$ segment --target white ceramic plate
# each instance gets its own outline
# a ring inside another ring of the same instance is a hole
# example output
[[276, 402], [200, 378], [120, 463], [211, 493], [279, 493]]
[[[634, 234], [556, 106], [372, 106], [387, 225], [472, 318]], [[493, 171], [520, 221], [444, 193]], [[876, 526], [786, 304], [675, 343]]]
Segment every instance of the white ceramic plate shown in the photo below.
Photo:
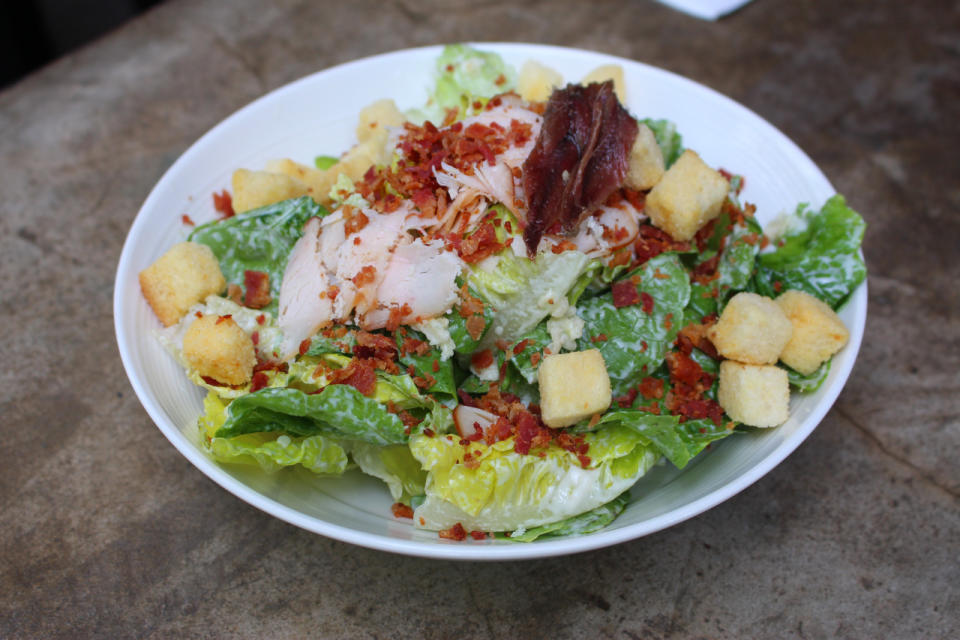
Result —
[[[456, 559], [493, 560], [541, 557], [585, 551], [637, 538], [681, 522], [733, 496], [775, 467], [811, 433], [833, 404], [849, 374], [860, 346], [866, 314], [866, 285], [860, 287], [840, 314], [851, 332], [850, 342], [834, 361], [827, 381], [815, 394], [792, 397], [790, 420], [779, 428], [722, 441], [678, 473], [668, 465], [658, 467], [639, 482], [624, 513], [607, 529], [590, 535], [523, 544], [490, 540], [453, 543], [391, 516], [389, 495], [383, 483], [354, 471], [340, 478], [315, 478], [306, 470], [269, 475], [238, 467], [217, 465], [198, 449], [195, 422], [201, 410], [202, 390], [193, 386], [152, 335], [159, 324], [140, 293], [136, 275], [190, 231], [181, 224], [181, 213], [200, 223], [215, 218], [210, 193], [227, 188], [234, 168], [260, 168], [271, 158], [290, 157], [308, 164], [318, 154], [337, 155], [351, 145], [359, 109], [382, 97], [392, 97], [402, 110], [424, 104], [440, 47], [429, 47], [380, 55], [331, 68], [282, 87], [233, 114], [201, 138], [178, 159], [153, 189], [132, 225], [119, 262], [114, 299], [115, 326], [123, 364], [142, 405], [171, 443], [207, 476], [251, 505], [304, 529], [357, 545], [410, 555]], [[633, 61], [581, 50], [525, 44], [480, 44], [480, 48], [496, 51], [517, 68], [531, 58], [560, 71], [566, 81], [576, 81], [601, 64], [617, 63], [624, 68], [630, 112], [639, 117], [669, 118], [676, 123], [686, 146], [699, 152], [708, 164], [747, 176], [743, 200], [756, 204], [761, 223], [805, 201], [818, 207], [835, 192], [825, 176], [793, 142], [751, 111], [712, 90], [677, 75]]]

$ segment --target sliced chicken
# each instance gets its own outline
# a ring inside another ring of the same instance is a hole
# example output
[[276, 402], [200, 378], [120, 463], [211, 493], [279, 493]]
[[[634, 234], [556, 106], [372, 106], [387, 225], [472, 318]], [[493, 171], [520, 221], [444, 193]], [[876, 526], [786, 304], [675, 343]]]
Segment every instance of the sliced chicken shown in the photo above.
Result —
[[327, 292], [330, 284], [319, 250], [320, 218], [311, 218], [305, 226], [304, 234], [293, 247], [284, 273], [279, 296], [279, 314], [278, 323], [284, 335], [281, 356], [285, 359], [293, 356], [297, 351], [301, 342], [310, 337], [333, 320], [333, 306]]
[[407, 304], [408, 310], [400, 316], [400, 322], [405, 323], [441, 315], [451, 308], [458, 298], [456, 279], [462, 269], [462, 262], [456, 254], [446, 250], [442, 241], [436, 240], [425, 244], [420, 238], [412, 242], [397, 246], [390, 257], [383, 277], [376, 292], [377, 308], [362, 316], [361, 326], [369, 330], [385, 327], [390, 316], [391, 307], [403, 310]]

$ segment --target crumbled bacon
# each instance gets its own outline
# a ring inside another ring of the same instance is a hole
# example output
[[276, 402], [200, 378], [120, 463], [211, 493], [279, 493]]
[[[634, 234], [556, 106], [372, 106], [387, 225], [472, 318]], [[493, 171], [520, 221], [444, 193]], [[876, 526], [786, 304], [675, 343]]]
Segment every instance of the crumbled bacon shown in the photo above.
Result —
[[693, 348], [697, 348], [704, 353], [715, 360], [719, 359], [719, 355], [715, 347], [708, 337], [708, 330], [711, 325], [715, 323], [715, 318], [708, 318], [702, 323], [691, 323], [682, 328], [679, 332], [675, 343], [680, 351], [686, 355], [690, 354]]
[[355, 207], [347, 205], [342, 208], [345, 223], [344, 228], [344, 233], [348, 236], [361, 230], [369, 223], [369, 217]]
[[616, 308], [620, 308], [637, 304], [641, 302], [641, 295], [638, 291], [635, 284], [630, 280], [622, 280], [614, 283], [611, 288], [613, 303]]
[[645, 377], [636, 388], [646, 399], [659, 399], [663, 397], [664, 393], [664, 382], [662, 379], [651, 377]]
[[408, 303], [405, 303], [400, 306], [395, 305], [391, 306], [385, 328], [389, 331], [395, 331], [399, 328], [404, 317], [408, 316], [412, 313], [412, 309]]
[[467, 538], [467, 533], [461, 523], [457, 523], [449, 528], [438, 532], [438, 537], [458, 541], [462, 541]]
[[243, 295], [244, 297], [243, 289], [239, 285], [234, 283], [230, 283], [227, 287], [227, 297], [233, 302], [238, 305], [243, 305]]
[[268, 376], [263, 371], [254, 372], [251, 382], [250, 391], [252, 393], [267, 387], [269, 382]]
[[218, 213], [221, 219], [229, 218], [234, 216], [235, 212], [232, 205], [232, 197], [225, 189], [219, 193], [214, 192], [212, 195], [214, 208]]
[[663, 230], [648, 224], [640, 225], [637, 238], [634, 244], [634, 250], [636, 257], [635, 266], [642, 264], [662, 253], [669, 251], [687, 251], [690, 247], [689, 243], [676, 241]]
[[184, 225], [192, 226], [196, 226], [193, 220], [186, 214], [181, 215], [181, 220]]
[[333, 371], [330, 380], [330, 384], [341, 384], [348, 385], [353, 387], [362, 394], [369, 397], [374, 394], [377, 378], [372, 360], [353, 357], [346, 366], [340, 369]]
[[650, 314], [654, 311], [654, 300], [650, 294], [646, 292], [642, 292], [640, 293], [642, 304], [642, 309], [645, 313]]
[[353, 354], [360, 358], [388, 361], [396, 359], [397, 354], [397, 347], [395, 341], [389, 337], [381, 334], [372, 333], [365, 331], [358, 331], [356, 334], [356, 346]]
[[479, 340], [483, 334], [486, 327], [486, 320], [482, 314], [476, 314], [468, 317], [465, 324], [465, 327], [469, 336], [474, 340]]
[[259, 309], [267, 306], [271, 301], [269, 275], [265, 272], [253, 270], [245, 270], [244, 275], [244, 284], [246, 291], [244, 297], [244, 305], [250, 308]]
[[483, 260], [492, 255], [498, 253], [505, 248], [505, 245], [497, 240], [494, 226], [488, 221], [481, 224], [472, 234], [465, 238], [461, 238], [458, 234], [451, 234], [447, 235], [448, 243], [467, 264], [474, 264]]
[[377, 273], [376, 268], [371, 265], [365, 265], [352, 279], [353, 282], [359, 289], [366, 285], [375, 282]]
[[412, 519], [414, 514], [413, 509], [409, 506], [398, 502], [391, 505], [391, 509], [392, 513], [395, 518], [401, 518]]
[[471, 354], [471, 364], [475, 369], [480, 370], [485, 369], [494, 363], [494, 356], [490, 349], [485, 349]]

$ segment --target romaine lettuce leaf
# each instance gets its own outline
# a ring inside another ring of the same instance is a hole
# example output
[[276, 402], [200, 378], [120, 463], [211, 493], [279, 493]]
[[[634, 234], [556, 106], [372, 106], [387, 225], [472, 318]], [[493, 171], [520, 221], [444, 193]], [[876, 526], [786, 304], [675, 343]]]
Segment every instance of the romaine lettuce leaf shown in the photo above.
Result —
[[245, 270], [261, 271], [268, 274], [272, 301], [265, 309], [275, 314], [282, 279], [290, 251], [301, 235], [303, 226], [310, 217], [326, 215], [327, 211], [307, 195], [269, 205], [197, 227], [189, 236], [189, 240], [209, 246], [217, 258], [226, 281], [243, 287]]
[[319, 393], [311, 394], [292, 388], [269, 388], [237, 398], [227, 407], [227, 418], [223, 426], [216, 432], [216, 436], [227, 438], [249, 433], [278, 431], [292, 436], [307, 436], [319, 434], [380, 445], [405, 443], [408, 438], [403, 424], [398, 416], [389, 412], [383, 404], [365, 396], [351, 386], [337, 384], [324, 387]]
[[248, 434], [230, 438], [221, 438], [214, 435], [226, 419], [226, 402], [213, 391], [204, 398], [204, 412], [198, 423], [204, 435], [203, 446], [212, 457], [220, 462], [256, 465], [269, 472], [285, 467], [300, 465], [312, 472], [319, 474], [340, 475], [348, 466], [349, 462], [345, 451], [339, 443], [325, 436], [292, 437], [274, 432]]
[[586, 255], [578, 251], [565, 251], [556, 255], [549, 251], [538, 254], [534, 260], [516, 256], [508, 249], [501, 253], [495, 267], [490, 271], [475, 268], [468, 274], [468, 283], [485, 302], [492, 304], [496, 311], [490, 329], [483, 338], [482, 345], [490, 346], [498, 338], [514, 343], [533, 330], [541, 320], [551, 313], [553, 306], [548, 302], [566, 296], [590, 263]]
[[[404, 353], [402, 347], [404, 339], [399, 329], [394, 335], [399, 354], [398, 358], [402, 370], [412, 366], [416, 375], [421, 377], [432, 376], [436, 382], [424, 391], [428, 393], [452, 399], [456, 398], [456, 387], [452, 359], [443, 360], [439, 349], [431, 346], [429, 352], [423, 355], [418, 355], [414, 353]], [[403, 328], [413, 338], [426, 342], [425, 336], [419, 332], [409, 328]]]
[[806, 291], [837, 309], [866, 277], [866, 268], [859, 251], [866, 225], [860, 215], [847, 206], [842, 196], [836, 195], [829, 199], [819, 211], [812, 210], [806, 205], [800, 204], [795, 215], [804, 228], [788, 232], [782, 239], [782, 245], [775, 251], [759, 255], [753, 290], [763, 295], [775, 297], [781, 292], [791, 289]]
[[412, 497], [424, 494], [427, 473], [422, 470], [419, 463], [412, 455], [407, 445], [396, 445], [381, 447], [359, 442], [353, 442], [349, 444], [350, 456], [363, 472], [383, 480], [388, 486], [394, 500], [409, 505]]
[[[468, 530], [505, 531], [535, 527], [578, 515], [608, 503], [628, 489], [651, 468], [659, 456], [642, 442], [643, 438], [633, 430], [615, 425], [608, 428], [585, 434], [591, 460], [588, 468], [583, 468], [577, 456], [553, 444], [530, 455], [522, 455], [515, 452], [512, 438], [488, 446], [481, 442], [462, 446], [456, 437], [428, 437], [420, 434], [410, 438], [411, 452], [427, 472], [426, 499], [414, 512], [415, 524], [430, 529], [445, 529], [459, 522]], [[463, 463], [468, 450], [471, 454], [469, 465]]]
[[448, 109], [459, 109], [459, 120], [473, 112], [475, 102], [485, 103], [490, 97], [515, 88], [515, 71], [503, 61], [499, 54], [477, 50], [462, 44], [446, 45], [436, 62], [436, 83], [429, 97], [427, 105], [424, 109], [411, 111], [407, 115], [410, 120], [416, 122], [430, 120], [436, 124], [443, 122]]
[[831, 360], [827, 359], [816, 371], [808, 375], [802, 374], [782, 364], [778, 364], [787, 371], [789, 384], [801, 393], [811, 393], [820, 387], [828, 375], [830, 368]]
[[508, 534], [498, 533], [497, 538], [520, 542], [530, 542], [535, 540], [588, 534], [604, 528], [619, 516], [625, 508], [629, 501], [629, 490], [611, 501], [584, 513], [552, 523], [523, 530], [518, 530]]
[[584, 334], [579, 343], [580, 350], [595, 348], [601, 350], [610, 378], [614, 396], [621, 395], [641, 378], [654, 372], [661, 364], [668, 348], [682, 327], [684, 312], [690, 297], [690, 285], [687, 273], [675, 254], [661, 254], [648, 261], [627, 277], [639, 276], [638, 292], [647, 293], [654, 301], [652, 313], [644, 312], [641, 304], [615, 308], [611, 291], [580, 302], [578, 312], [585, 322]]

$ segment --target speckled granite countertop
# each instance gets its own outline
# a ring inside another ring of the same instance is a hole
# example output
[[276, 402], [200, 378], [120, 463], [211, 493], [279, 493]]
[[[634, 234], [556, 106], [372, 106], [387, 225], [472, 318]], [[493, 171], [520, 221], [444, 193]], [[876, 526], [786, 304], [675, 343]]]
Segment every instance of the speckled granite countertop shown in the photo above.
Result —
[[[0, 317], [5, 330], [0, 390], [0, 637], [337, 637], [884, 638], [960, 636], [960, 376], [960, 298], [957, 293], [960, 240], [960, 3], [929, 0], [915, 2], [758, 0], [717, 23], [703, 22], [647, 1], [322, 3], [173, 1], [0, 94]], [[846, 389], [817, 431], [779, 467], [741, 494], [693, 520], [631, 543], [571, 557], [509, 564], [460, 564], [399, 557], [321, 538], [258, 512], [213, 484], [170, 446], [137, 401], [122, 370], [113, 335], [111, 300], [114, 271], [127, 229], [154, 182], [188, 145], [223, 117], [276, 86], [338, 62], [410, 46], [460, 40], [512, 40], [559, 44], [603, 51], [658, 65], [705, 83], [760, 113], [804, 148], [869, 224], [865, 250], [870, 270], [870, 312], [861, 355]]]

